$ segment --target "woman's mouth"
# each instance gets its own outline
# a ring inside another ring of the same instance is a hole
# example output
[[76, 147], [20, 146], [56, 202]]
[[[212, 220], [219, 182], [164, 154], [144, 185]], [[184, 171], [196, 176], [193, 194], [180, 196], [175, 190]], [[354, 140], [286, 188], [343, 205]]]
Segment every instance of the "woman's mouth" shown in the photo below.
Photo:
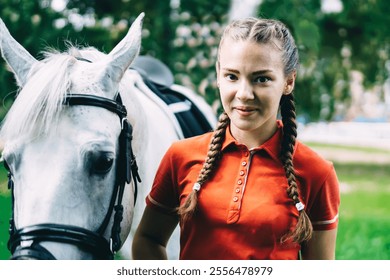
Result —
[[248, 116], [252, 114], [257, 111], [256, 108], [252, 107], [242, 106], [237, 106], [232, 108], [237, 111], [237, 113], [241, 115], [242, 116]]

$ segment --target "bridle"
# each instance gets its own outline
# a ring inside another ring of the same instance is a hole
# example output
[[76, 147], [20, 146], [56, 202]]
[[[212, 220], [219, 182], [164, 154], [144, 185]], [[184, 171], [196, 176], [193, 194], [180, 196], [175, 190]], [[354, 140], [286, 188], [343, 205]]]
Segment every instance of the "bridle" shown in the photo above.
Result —
[[[77, 246], [93, 254], [96, 259], [113, 259], [115, 254], [120, 248], [122, 244], [120, 237], [121, 228], [120, 224], [123, 218], [123, 208], [122, 201], [126, 183], [130, 184], [133, 176], [134, 186], [134, 203], [135, 205], [137, 194], [137, 181], [141, 182], [135, 157], [132, 150], [132, 127], [127, 118], [127, 111], [120, 98], [119, 93], [115, 101], [110, 99], [92, 95], [69, 94], [65, 96], [64, 105], [73, 106], [91, 106], [103, 108], [115, 113], [119, 116], [121, 124], [121, 132], [119, 138], [119, 155], [117, 159], [116, 181], [112, 194], [108, 210], [105, 217], [97, 230], [93, 231], [76, 226], [61, 224], [46, 223], [29, 226], [17, 229], [14, 220], [14, 187], [13, 176], [6, 162], [4, 162], [5, 166], [8, 171], [8, 187], [11, 191], [12, 195], [12, 213], [10, 221], [8, 248], [12, 254], [11, 259], [22, 259], [26, 258], [43, 259], [56, 259], [47, 249], [40, 245], [40, 242], [47, 241], [54, 242], [65, 243]], [[115, 213], [109, 241], [103, 236], [109, 224], [113, 212]]]

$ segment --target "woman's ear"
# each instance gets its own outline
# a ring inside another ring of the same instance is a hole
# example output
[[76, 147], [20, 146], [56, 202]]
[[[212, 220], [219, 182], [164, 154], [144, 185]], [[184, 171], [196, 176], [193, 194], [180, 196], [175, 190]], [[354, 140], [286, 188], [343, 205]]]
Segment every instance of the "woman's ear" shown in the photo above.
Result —
[[295, 84], [296, 75], [296, 71], [295, 69], [292, 73], [287, 76], [285, 84], [285, 88], [283, 93], [284, 95], [288, 95], [293, 91]]

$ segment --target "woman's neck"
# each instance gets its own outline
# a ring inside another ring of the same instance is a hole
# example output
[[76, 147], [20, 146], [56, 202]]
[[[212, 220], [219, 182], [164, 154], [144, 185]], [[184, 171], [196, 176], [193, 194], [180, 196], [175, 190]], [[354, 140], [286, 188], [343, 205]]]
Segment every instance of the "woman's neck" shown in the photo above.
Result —
[[230, 125], [230, 131], [232, 135], [237, 141], [240, 144], [242, 144], [246, 146], [249, 150], [260, 146], [270, 139], [274, 134], [278, 128], [277, 123], [275, 122], [271, 125], [269, 125], [265, 127], [263, 126], [258, 128], [258, 129], [250, 131], [239, 129], [233, 125]]

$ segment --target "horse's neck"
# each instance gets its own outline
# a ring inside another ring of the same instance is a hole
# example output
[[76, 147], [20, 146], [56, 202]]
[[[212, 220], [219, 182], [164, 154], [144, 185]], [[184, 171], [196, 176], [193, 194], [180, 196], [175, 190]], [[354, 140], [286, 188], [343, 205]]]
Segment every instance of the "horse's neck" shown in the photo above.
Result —
[[[147, 90], [140, 75], [133, 71], [128, 71], [122, 81], [120, 89], [121, 95], [128, 112], [128, 118], [133, 126], [133, 148], [137, 161], [142, 182], [138, 188], [138, 197], [134, 212], [130, 235], [122, 249], [122, 254], [124, 258], [131, 258], [130, 248], [133, 236], [138, 226], [145, 208], [145, 198], [150, 191], [154, 177], [161, 159], [172, 142], [179, 139], [177, 131], [177, 126], [172, 119], [173, 118], [159, 101], [154, 98], [153, 93]], [[172, 259], [178, 259], [178, 233], [170, 240], [175, 240], [173, 243], [174, 249], [172, 254], [169, 248], [168, 253]]]
[[136, 156], [140, 171], [146, 181], [150, 181], [150, 177], [154, 178], [154, 174], [162, 157], [172, 142], [178, 139], [178, 137], [175, 126], [170, 116], [162, 109], [160, 104], [151, 98], [140, 86], [145, 86], [140, 75], [132, 71], [129, 71], [122, 82], [120, 90], [122, 98], [128, 111], [128, 118], [133, 126], [133, 148]]

